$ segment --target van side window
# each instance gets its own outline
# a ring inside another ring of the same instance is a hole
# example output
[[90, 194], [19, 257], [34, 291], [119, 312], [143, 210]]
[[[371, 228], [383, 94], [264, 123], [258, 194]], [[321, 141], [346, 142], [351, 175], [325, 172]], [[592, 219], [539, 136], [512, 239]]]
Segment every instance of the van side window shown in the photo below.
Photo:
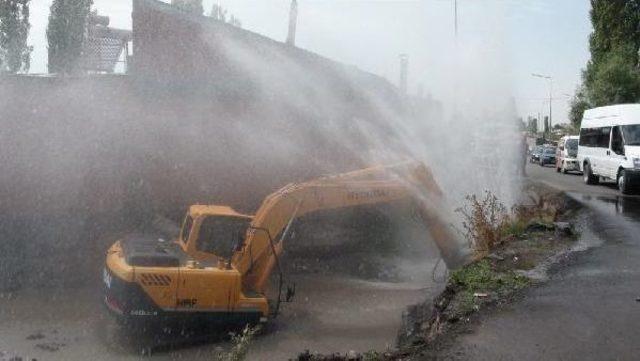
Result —
[[582, 146], [591, 146], [590, 143], [592, 134], [591, 133], [591, 129], [589, 128], [582, 128], [580, 131], [579, 145]]
[[596, 128], [582, 128], [580, 132], [580, 138], [579, 145], [587, 147], [598, 147], [609, 148], [609, 142], [611, 127], [598, 127]]
[[619, 155], [623, 155], [624, 154], [624, 150], [623, 139], [621, 130], [619, 126], [616, 126], [612, 128], [611, 139], [611, 148], [613, 152]]
[[603, 128], [599, 128], [598, 141], [598, 142], [597, 146], [603, 148], [609, 148], [609, 144], [610, 138], [611, 127], [601, 127]]
[[597, 128], [582, 128], [580, 132], [580, 136], [579, 143], [580, 146], [588, 147], [592, 147], [596, 146], [597, 140]]

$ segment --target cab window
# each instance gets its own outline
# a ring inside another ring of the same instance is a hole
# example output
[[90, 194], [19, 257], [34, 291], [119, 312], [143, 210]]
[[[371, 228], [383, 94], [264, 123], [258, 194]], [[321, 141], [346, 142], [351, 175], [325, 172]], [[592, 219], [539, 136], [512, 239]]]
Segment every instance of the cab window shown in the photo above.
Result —
[[196, 250], [203, 252], [212, 253], [220, 257], [227, 258], [231, 257], [234, 247], [239, 240], [243, 238], [245, 234], [250, 221], [249, 219], [235, 217], [215, 216], [205, 217], [200, 226], [198, 237], [196, 244]]
[[193, 224], [193, 218], [188, 214], [187, 213], [183, 222], [183, 227], [182, 225], [180, 240], [184, 243], [186, 244], [188, 242], [192, 228]]

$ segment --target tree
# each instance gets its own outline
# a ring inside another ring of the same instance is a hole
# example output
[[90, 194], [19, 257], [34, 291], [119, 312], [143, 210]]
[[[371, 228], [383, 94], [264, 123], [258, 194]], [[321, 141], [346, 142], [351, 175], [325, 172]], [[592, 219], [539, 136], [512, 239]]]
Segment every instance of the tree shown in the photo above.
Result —
[[176, 7], [184, 11], [195, 14], [199, 15], [203, 15], [204, 11], [202, 3], [202, 0], [172, 0], [171, 4]]
[[634, 49], [632, 55], [637, 62], [637, 55], [635, 52], [640, 46], [640, 0], [591, 0], [591, 5], [590, 18], [594, 30], [590, 37], [589, 41], [591, 56], [591, 61], [596, 64], [600, 63], [611, 51], [621, 48], [627, 48]]
[[56, 73], [69, 74], [81, 71], [81, 63], [86, 37], [87, 26], [92, 0], [53, 0], [50, 10], [49, 21], [47, 29], [48, 51], [48, 68], [50, 73]]
[[590, 102], [595, 106], [600, 106], [617, 103], [637, 102], [640, 98], [640, 71], [636, 66], [636, 57], [627, 51], [618, 48], [609, 52], [607, 57], [602, 59], [597, 65], [594, 65], [587, 84], [589, 91]]
[[579, 129], [580, 124], [583, 116], [584, 111], [592, 107], [591, 103], [589, 102], [585, 92], [584, 86], [582, 86], [577, 89], [575, 94], [571, 101], [570, 106], [569, 119], [571, 123], [575, 128]]
[[227, 12], [223, 7], [215, 3], [212, 6], [211, 13], [210, 11], [209, 17], [219, 21], [226, 22]]
[[241, 22], [238, 18], [233, 15], [231, 15], [228, 22], [227, 23], [236, 27], [241, 28], [242, 26]]
[[220, 5], [214, 3], [210, 12], [209, 17], [222, 22], [241, 28], [242, 25], [239, 19], [233, 15], [227, 17], [228, 11]]
[[589, 41], [591, 57], [582, 75], [582, 86], [577, 89], [571, 104], [571, 108], [569, 116], [574, 125], [578, 125], [585, 109], [590, 107], [629, 102], [638, 102], [640, 98], [640, 74], [638, 52], [640, 48], [640, 0], [591, 0], [592, 8], [590, 14], [592, 25], [594, 30], [590, 36]]
[[518, 117], [516, 121], [516, 124], [519, 130], [521, 131], [525, 131], [528, 129], [528, 125], [524, 120], [522, 117]]
[[33, 47], [27, 45], [27, 40], [30, 27], [29, 18], [29, 0], [0, 0], [0, 72], [16, 73], [20, 71], [28, 72], [30, 65], [30, 57]]

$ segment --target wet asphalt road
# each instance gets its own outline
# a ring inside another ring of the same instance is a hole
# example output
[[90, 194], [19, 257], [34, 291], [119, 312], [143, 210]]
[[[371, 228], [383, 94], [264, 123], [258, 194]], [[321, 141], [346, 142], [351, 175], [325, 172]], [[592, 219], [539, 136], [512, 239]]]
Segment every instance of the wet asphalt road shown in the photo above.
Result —
[[568, 261], [553, 272], [547, 282], [529, 290], [522, 301], [497, 310], [481, 319], [473, 333], [460, 336], [452, 347], [443, 354], [442, 359], [470, 360], [640, 360], [640, 247], [640, 196], [621, 196], [612, 185], [585, 186], [580, 176], [557, 174], [553, 168], [542, 168], [536, 165], [527, 167], [528, 175], [560, 189], [567, 190], [569, 195], [585, 206], [581, 223], [582, 233], [580, 242], [589, 248], [585, 251], [573, 254]]
[[570, 172], [566, 174], [556, 172], [554, 166], [548, 166], [542, 167], [536, 164], [528, 164], [526, 171], [529, 178], [542, 182], [553, 187], [564, 191], [595, 195], [618, 196], [619, 193], [614, 182], [604, 182], [597, 186], [584, 184], [582, 174], [578, 172]]

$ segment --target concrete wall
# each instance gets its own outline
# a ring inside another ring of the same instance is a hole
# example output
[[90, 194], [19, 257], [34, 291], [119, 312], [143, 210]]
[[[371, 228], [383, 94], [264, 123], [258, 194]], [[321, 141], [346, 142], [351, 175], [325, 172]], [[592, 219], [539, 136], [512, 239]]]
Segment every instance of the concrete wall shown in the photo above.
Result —
[[20, 76], [0, 78], [0, 288], [11, 284], [42, 285], [75, 284], [99, 274], [105, 250], [117, 234], [143, 226], [154, 213], [178, 220], [189, 203], [224, 203], [252, 213], [264, 196], [287, 183], [365, 166], [383, 138], [385, 149], [403, 150], [389, 122], [403, 114], [403, 104], [395, 89], [383, 79], [231, 26], [175, 11], [166, 5], [152, 0], [134, 0], [134, 69], [128, 76], [94, 76], [75, 78]]

